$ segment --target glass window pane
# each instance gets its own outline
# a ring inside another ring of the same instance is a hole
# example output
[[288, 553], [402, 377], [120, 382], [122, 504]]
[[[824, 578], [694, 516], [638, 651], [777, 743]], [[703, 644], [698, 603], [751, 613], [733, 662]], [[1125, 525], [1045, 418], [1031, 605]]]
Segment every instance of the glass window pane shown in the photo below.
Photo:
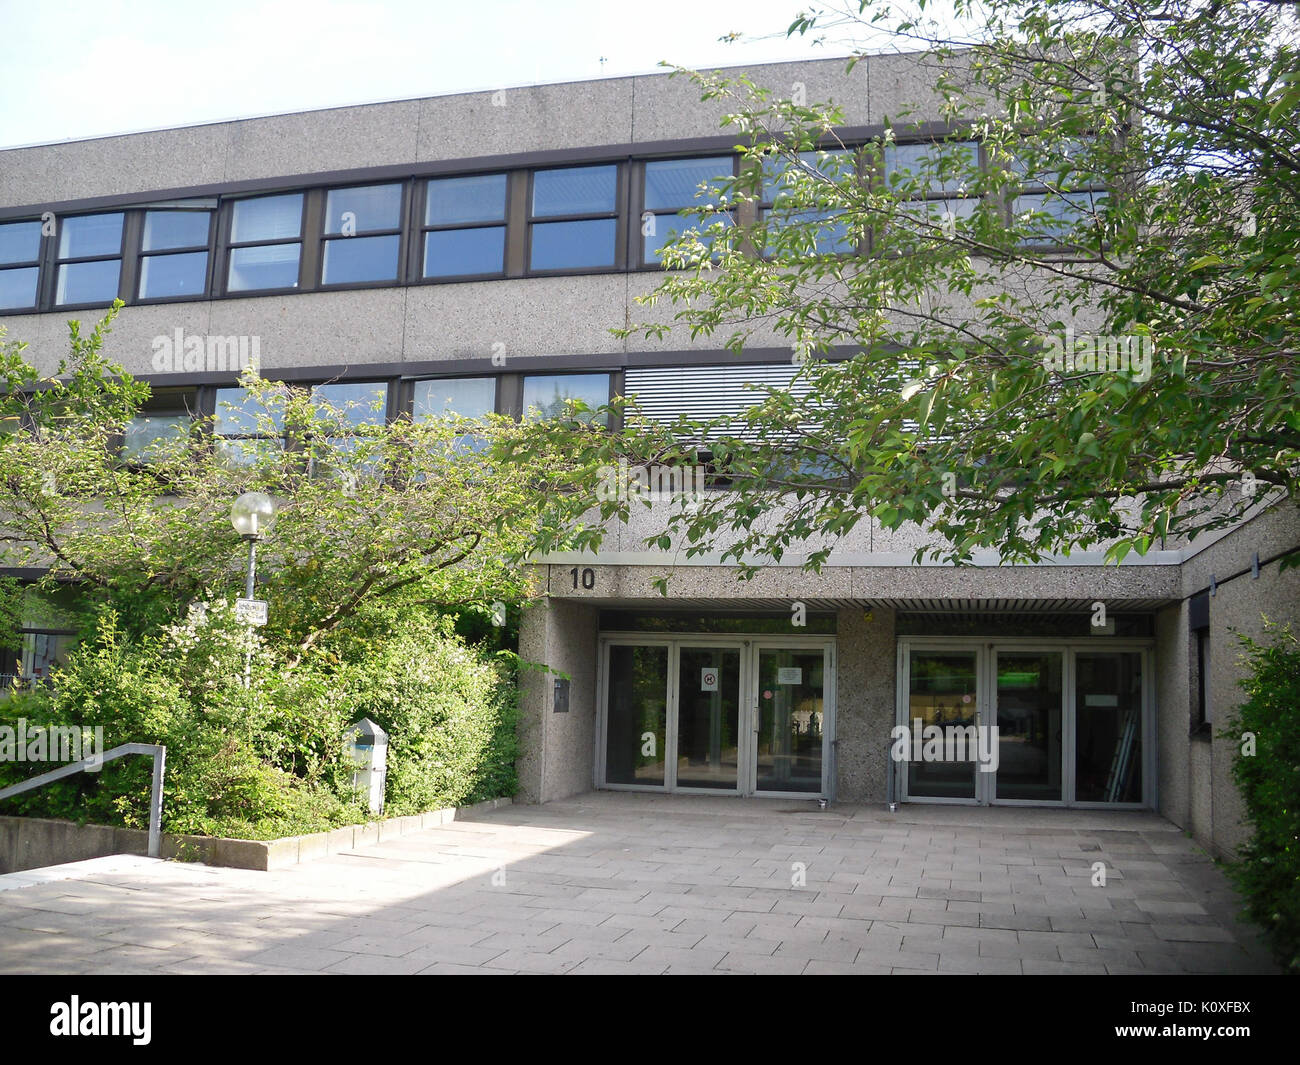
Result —
[[413, 417], [416, 422], [448, 415], [453, 415], [468, 418], [481, 418], [494, 412], [496, 383], [494, 378], [450, 378], [415, 382], [414, 390]]
[[283, 443], [280, 439], [216, 439], [216, 454], [219, 461], [228, 466], [235, 467], [252, 466], [262, 460], [270, 458], [283, 449]]
[[595, 214], [614, 211], [616, 202], [616, 165], [598, 166], [536, 171], [534, 175], [533, 200], [533, 215], [546, 215]]
[[683, 217], [671, 214], [662, 214], [653, 216], [654, 223], [652, 232], [646, 234], [644, 240], [644, 263], [654, 263], [659, 261], [662, 248], [673, 241], [677, 235], [693, 229], [699, 233], [700, 239], [707, 247], [714, 239], [706, 234], [711, 228], [720, 223], [726, 228], [733, 224], [732, 216], [725, 211], [705, 216], [691, 216]]
[[0, 224], [0, 264], [6, 264], [36, 261], [39, 257], [41, 234], [41, 223], [36, 221]]
[[327, 196], [326, 219], [326, 234], [352, 234], [366, 231], [396, 229], [400, 224], [402, 188], [397, 184], [390, 184], [330, 190]]
[[798, 182], [811, 181], [817, 171], [835, 180], [855, 173], [856, 165], [852, 152], [845, 149], [824, 152], [810, 151], [799, 153], [800, 171], [805, 172], [803, 177], [792, 174], [788, 177], [792, 164], [786, 157], [766, 157], [762, 165], [762, 198], [764, 202], [770, 203], [779, 196], [787, 194]]
[[300, 247], [297, 243], [256, 247], [240, 248], [231, 250], [228, 289], [232, 291], [297, 287], [298, 281]]
[[7, 309], [33, 307], [36, 301], [37, 282], [39, 271], [37, 267], [0, 270], [0, 309]]
[[[592, 409], [604, 406], [609, 402], [609, 378], [607, 374], [588, 375], [553, 375], [524, 377], [522, 410], [528, 420], [538, 420], [563, 416], [568, 400], [580, 400]], [[601, 416], [594, 419], [604, 425], [605, 418]]]
[[[716, 184], [732, 177], [732, 160], [728, 157], [713, 157], [705, 159], [664, 160], [648, 162], [645, 168], [645, 209], [679, 208], [692, 205], [717, 202]], [[711, 191], [701, 193], [701, 184], [706, 184]]]
[[125, 428], [122, 450], [123, 457], [134, 458], [142, 457], [147, 451], [161, 449], [167, 442], [184, 438], [190, 429], [191, 420], [188, 415], [177, 414], [173, 415], [143, 415], [132, 418]]
[[152, 251], [176, 248], [207, 246], [211, 218], [209, 212], [185, 211], [148, 211], [145, 216], [143, 239], [143, 250]]
[[342, 237], [326, 241], [324, 253], [323, 282], [327, 284], [389, 280], [395, 280], [397, 276], [399, 239], [397, 235], [373, 237]]
[[121, 260], [113, 259], [93, 262], [64, 264], [59, 267], [56, 300], [57, 304], [110, 303], [117, 297]]
[[891, 188], [898, 181], [907, 182], [916, 181], [932, 191], [957, 191], [964, 183], [965, 175], [976, 167], [978, 159], [977, 146], [972, 142], [955, 143], [887, 145], [884, 154], [886, 180]]
[[303, 194], [287, 194], [239, 201], [235, 203], [231, 239], [233, 243], [294, 238], [300, 236], [302, 217]]
[[384, 382], [366, 382], [362, 383], [336, 383], [313, 386], [312, 397], [318, 403], [327, 404], [340, 414], [347, 425], [353, 427], [383, 424], [386, 416], [387, 386]]
[[186, 296], [203, 296], [206, 285], [207, 251], [156, 256], [145, 256], [141, 258], [140, 298], [145, 299]]
[[[907, 721], [905, 725], [911, 734], [919, 727], [922, 736], [927, 727], [975, 726], [978, 688], [975, 652], [912, 651], [910, 655], [910, 672]], [[925, 760], [922, 747], [923, 761], [907, 761], [907, 790], [910, 797], [938, 797], [974, 799], [977, 769], [973, 761]]]
[[555, 269], [612, 266], [614, 262], [616, 224], [614, 218], [569, 222], [533, 224], [530, 269]]
[[[763, 211], [765, 222], [774, 227], [790, 224], [805, 226], [813, 238], [816, 254], [846, 254], [855, 252], [856, 246], [850, 236], [847, 222], [839, 221], [835, 212], [821, 211], [789, 211], [779, 209], [775, 211]], [[774, 250], [768, 254], [776, 254]]]
[[424, 276], [428, 278], [461, 275], [492, 274], [502, 273], [504, 266], [504, 248], [505, 226], [498, 227], [431, 231], [425, 234]]
[[1075, 226], [1089, 221], [1092, 214], [1099, 211], [1107, 196], [1104, 191], [1088, 192], [1070, 192], [1059, 194], [1031, 194], [1018, 197], [1014, 200], [1013, 213], [1020, 217], [1030, 212], [1041, 212], [1048, 217], [1031, 220], [1028, 226], [1035, 237], [1047, 242], [1061, 240], [1069, 236]]
[[244, 388], [223, 388], [217, 390], [214, 425], [215, 435], [251, 435], [259, 432], [259, 416], [269, 416], [272, 425], [277, 432], [283, 427], [283, 403], [276, 397], [270, 397], [267, 404], [262, 403]]
[[106, 255], [120, 255], [121, 249], [123, 215], [119, 213], [64, 218], [60, 228], [59, 258], [75, 258]]
[[465, 177], [436, 179], [428, 181], [425, 218], [425, 225], [449, 225], [477, 222], [502, 221], [505, 217], [506, 178], [503, 173]]

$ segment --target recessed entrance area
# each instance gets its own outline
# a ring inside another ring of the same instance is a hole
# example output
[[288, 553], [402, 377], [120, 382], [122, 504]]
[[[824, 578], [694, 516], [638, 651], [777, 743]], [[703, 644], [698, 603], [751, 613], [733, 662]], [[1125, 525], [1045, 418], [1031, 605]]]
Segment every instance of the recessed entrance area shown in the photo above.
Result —
[[821, 637], [607, 634], [601, 638], [596, 783], [604, 788], [830, 798], [833, 780], [828, 756], [834, 728], [834, 639]]

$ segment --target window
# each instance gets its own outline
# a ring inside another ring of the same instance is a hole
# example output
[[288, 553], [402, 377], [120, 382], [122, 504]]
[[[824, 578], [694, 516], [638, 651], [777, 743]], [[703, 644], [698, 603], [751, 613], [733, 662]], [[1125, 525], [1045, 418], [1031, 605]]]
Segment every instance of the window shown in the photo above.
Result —
[[399, 183], [330, 190], [327, 195], [322, 262], [322, 284], [350, 284], [398, 280], [398, 271], [403, 187]]
[[500, 276], [504, 271], [506, 200], [507, 179], [504, 173], [429, 180], [425, 187], [425, 212], [423, 226], [423, 277], [428, 278], [483, 276]]
[[944, 143], [886, 145], [884, 153], [885, 184], [890, 190], [900, 192], [907, 196], [902, 205], [903, 217], [917, 223], [923, 232], [930, 233], [925, 227], [935, 227], [952, 232], [958, 222], [972, 217], [980, 200], [966, 192], [968, 178], [978, 166], [978, 146], [973, 142]]
[[702, 216], [680, 216], [681, 209], [719, 204], [720, 194], [717, 185], [733, 177], [734, 167], [732, 156], [706, 158], [650, 161], [645, 164], [644, 211], [641, 228], [643, 239], [642, 263], [653, 264], [660, 261], [662, 248], [682, 233], [694, 228], [701, 233], [701, 240], [708, 243], [702, 232], [715, 224], [732, 225], [732, 214], [724, 212]]
[[240, 200], [233, 205], [227, 290], [231, 292], [296, 288], [298, 284], [304, 195], [296, 193]]
[[[526, 376], [523, 383], [523, 415], [526, 420], [542, 420], [564, 416], [569, 401], [579, 401], [592, 410], [607, 405], [610, 399], [610, 376], [606, 374], [569, 374], [561, 375]], [[583, 419], [606, 425], [606, 416], [584, 413]]]
[[1026, 152], [1022, 157], [1010, 159], [1009, 168], [1019, 176], [1022, 192], [1012, 201], [1013, 216], [1028, 222], [1029, 232], [1024, 243], [1033, 246], [1072, 243], [1071, 236], [1078, 229], [1081, 237], [1107, 198], [1107, 193], [1098, 180], [1084, 169], [1081, 162], [1088, 149], [1088, 142], [1072, 141], [1060, 148], [1039, 155]]
[[41, 246], [41, 224], [38, 220], [0, 224], [0, 310], [35, 308], [37, 300], [40, 250]]
[[856, 252], [856, 243], [849, 232], [847, 223], [839, 219], [840, 211], [813, 206], [826, 193], [820, 184], [823, 180], [838, 181], [857, 172], [855, 154], [848, 150], [808, 151], [798, 153], [799, 165], [795, 168], [785, 157], [770, 157], [764, 160], [760, 212], [760, 219], [771, 231], [787, 225], [800, 225], [807, 229], [813, 242], [810, 250], [818, 254], [846, 254]]
[[[310, 450], [313, 471], [320, 473], [330, 466], [334, 455], [345, 452], [354, 453], [366, 435], [365, 428], [384, 425], [387, 414], [388, 385], [383, 382], [347, 382], [315, 385], [311, 390], [312, 400], [319, 405], [316, 414], [318, 433]], [[378, 466], [373, 454], [363, 455], [360, 466], [371, 473], [377, 472]]]
[[272, 394], [261, 400], [242, 387], [218, 389], [216, 393], [216, 409], [213, 429], [218, 457], [231, 466], [248, 465], [283, 448], [284, 416], [284, 394]]
[[550, 270], [613, 267], [616, 261], [617, 227], [617, 165], [605, 165], [536, 171], [532, 176], [532, 188], [529, 265], [531, 270]]
[[417, 422], [440, 417], [483, 418], [495, 411], [496, 380], [489, 378], [449, 378], [418, 381], [414, 383], [413, 419]]
[[121, 444], [121, 457], [128, 462], [146, 463], [168, 452], [177, 442], [186, 438], [191, 430], [196, 394], [195, 389], [154, 389], [150, 397], [124, 428]]
[[1213, 718], [1211, 705], [1209, 668], [1211, 659], [1210, 648], [1209, 608], [1210, 597], [1208, 591], [1202, 591], [1189, 599], [1189, 627], [1192, 643], [1192, 661], [1195, 671], [1191, 686], [1193, 702], [1192, 708], [1191, 731], [1193, 735], [1207, 735], [1211, 732]]
[[163, 209], [145, 211], [141, 243], [140, 275], [138, 295], [139, 299], [198, 298], [206, 294], [207, 282], [208, 251], [213, 211], [209, 209], [180, 210]]
[[55, 303], [59, 306], [105, 304], [117, 299], [120, 279], [123, 235], [123, 214], [119, 212], [66, 218], [61, 221], [58, 254], [57, 281]]

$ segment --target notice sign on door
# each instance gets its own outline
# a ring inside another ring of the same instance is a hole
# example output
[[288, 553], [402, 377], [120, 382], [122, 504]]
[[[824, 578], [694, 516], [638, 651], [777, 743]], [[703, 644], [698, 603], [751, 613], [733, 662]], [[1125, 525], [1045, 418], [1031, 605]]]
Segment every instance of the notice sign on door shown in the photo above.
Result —
[[710, 667], [706, 667], [701, 669], [701, 691], [718, 691], [718, 672], [716, 668]]
[[784, 685], [802, 685], [802, 671], [801, 667], [778, 667], [777, 674], [777, 683]]

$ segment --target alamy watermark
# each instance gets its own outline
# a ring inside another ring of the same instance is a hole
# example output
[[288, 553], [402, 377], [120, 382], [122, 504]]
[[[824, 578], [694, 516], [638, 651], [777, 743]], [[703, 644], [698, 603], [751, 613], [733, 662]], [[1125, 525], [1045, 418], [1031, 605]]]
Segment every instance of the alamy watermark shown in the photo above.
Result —
[[1067, 328], [1063, 337], [1050, 335], [1044, 339], [1042, 363], [1045, 370], [1068, 374], [1089, 373], [1125, 373], [1140, 383], [1151, 378], [1155, 345], [1152, 337], [1145, 335], [1086, 335], [1075, 336], [1072, 328]]
[[16, 726], [0, 725], [0, 762], [88, 762], [87, 771], [96, 773], [102, 768], [104, 751], [103, 726], [85, 728], [75, 725], [29, 725], [25, 718], [19, 718]]
[[925, 725], [922, 719], [915, 717], [910, 725], [897, 725], [891, 731], [891, 758], [896, 762], [977, 762], [980, 772], [995, 772], [999, 764], [999, 726], [984, 726], [971, 724]]
[[187, 335], [178, 327], [171, 336], [156, 335], [151, 342], [153, 351], [152, 364], [154, 371], [160, 373], [239, 372], [257, 368], [260, 363], [260, 336]]
[[623, 458], [617, 466], [602, 466], [599, 470], [600, 481], [596, 488], [597, 498], [602, 502], [637, 500], [655, 501], [677, 499], [696, 501], [702, 499], [705, 493], [706, 467], [700, 465], [674, 466], [653, 464], [646, 466], [631, 466]]

